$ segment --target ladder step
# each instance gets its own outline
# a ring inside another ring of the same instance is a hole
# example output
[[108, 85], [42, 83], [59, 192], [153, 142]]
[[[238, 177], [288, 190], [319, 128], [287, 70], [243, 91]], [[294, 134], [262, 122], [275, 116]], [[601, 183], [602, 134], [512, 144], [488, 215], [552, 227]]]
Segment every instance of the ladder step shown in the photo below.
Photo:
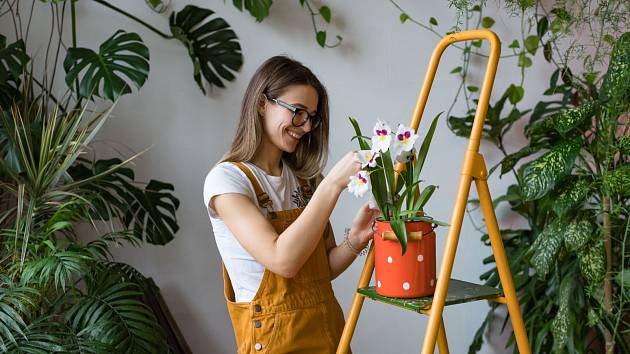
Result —
[[[450, 279], [445, 304], [446, 306], [481, 300], [491, 299], [499, 297], [503, 295], [502, 290], [492, 287], [454, 279]], [[429, 296], [417, 298], [393, 298], [380, 295], [376, 293], [374, 286], [357, 289], [357, 292], [372, 299], [400, 307], [418, 312], [429, 309], [432, 303], [433, 296]]]

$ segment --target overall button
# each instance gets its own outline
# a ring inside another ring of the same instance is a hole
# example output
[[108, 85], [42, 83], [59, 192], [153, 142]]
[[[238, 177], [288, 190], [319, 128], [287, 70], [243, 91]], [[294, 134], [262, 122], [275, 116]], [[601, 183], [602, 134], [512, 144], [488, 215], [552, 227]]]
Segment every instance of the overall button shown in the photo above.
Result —
[[255, 320], [254, 322], [255, 328], [260, 328], [261, 326], [261, 321], [259, 320]]
[[258, 343], [256, 343], [255, 346], [255, 350], [259, 351], [262, 350], [262, 344]]
[[254, 307], [255, 312], [261, 312], [262, 310], [261, 306], [258, 304], [257, 303]]

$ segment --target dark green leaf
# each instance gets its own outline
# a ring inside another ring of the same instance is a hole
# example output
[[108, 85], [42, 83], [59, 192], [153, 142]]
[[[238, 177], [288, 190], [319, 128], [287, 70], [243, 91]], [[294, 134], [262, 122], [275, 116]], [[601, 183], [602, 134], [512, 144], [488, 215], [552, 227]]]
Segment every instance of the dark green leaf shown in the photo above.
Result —
[[[581, 126], [585, 122], [590, 123], [590, 119], [595, 112], [598, 106], [597, 102], [587, 102], [576, 108], [569, 109], [552, 117], [553, 121], [553, 125], [556, 131], [563, 135]], [[590, 127], [590, 124], [587, 126]]]
[[[119, 30], [99, 46], [99, 52], [97, 53], [87, 48], [69, 48], [63, 64], [66, 72], [65, 81], [69, 88], [76, 89], [74, 81], [79, 80], [79, 96], [91, 99], [94, 96], [105, 98], [113, 102], [121, 95], [131, 93], [129, 85], [122, 76], [135, 85], [137, 89], [141, 88], [147, 79], [149, 71], [149, 51], [138, 34]], [[84, 74], [80, 79], [80, 73]]]
[[543, 47], [543, 55], [544, 57], [547, 62], [551, 62], [552, 54], [553, 54], [551, 44], [550, 42], [546, 42]]
[[328, 23], [330, 23], [331, 19], [331, 11], [329, 7], [327, 6], [321, 6], [319, 10], [319, 12], [323, 19]]
[[[269, 10], [272, 5], [272, 0], [233, 0], [234, 6], [241, 11], [243, 10], [243, 6], [256, 20], [256, 22], [260, 22], [269, 15]], [[191, 6], [190, 4], [186, 6]]]
[[[529, 156], [539, 151], [542, 147], [539, 145], [531, 145], [525, 147], [518, 151], [505, 157], [500, 163], [501, 169], [501, 176], [511, 171], [522, 158]], [[489, 174], [492, 174], [495, 169], [498, 165], [490, 170]]]
[[479, 90], [477, 86], [471, 85], [470, 85], [466, 87], [468, 88], [467, 89], [471, 92], [477, 92]]
[[317, 42], [322, 48], [325, 47], [326, 43], [326, 31], [318, 31], [316, 34], [316, 38]]
[[438, 24], [437, 20], [433, 17], [431, 17], [429, 21], [431, 25], [437, 26]]
[[537, 34], [539, 38], [544, 38], [542, 37], [546, 34], [549, 25], [547, 17], [543, 16], [541, 16], [538, 21], [537, 26]]
[[400, 22], [403, 23], [407, 21], [410, 17], [405, 13], [401, 13], [400, 16]]
[[397, 219], [392, 219], [390, 222], [393, 231], [400, 243], [401, 244], [402, 252], [401, 254], [403, 255], [406, 253], [407, 247], [407, 234], [405, 224], [403, 220]]
[[560, 287], [559, 296], [560, 300], [559, 309], [553, 321], [552, 332], [554, 341], [553, 346], [555, 352], [560, 352], [569, 342], [571, 338], [571, 327], [572, 317], [569, 306], [570, 300], [573, 296], [573, 290], [575, 286], [575, 280], [569, 276], [562, 279]]
[[620, 195], [624, 197], [630, 197], [630, 164], [625, 164], [611, 171], [607, 171], [603, 179], [604, 185], [607, 190], [611, 193]]
[[457, 67], [452, 70], [451, 71], [450, 73], [452, 74], [461, 72], [462, 71], [462, 67], [460, 66]]
[[520, 44], [519, 44], [518, 40], [513, 40], [511, 44], [510, 43], [509, 48], [516, 49], [520, 48]]
[[563, 216], [569, 211], [577, 206], [586, 199], [590, 192], [590, 185], [585, 179], [571, 178], [570, 182], [566, 183], [560, 190], [558, 195], [554, 199], [552, 209], [559, 216]]
[[604, 109], [602, 111], [602, 119], [606, 126], [611, 126], [615, 124], [619, 116], [627, 112], [630, 108], [630, 64], [630, 32], [626, 32], [617, 40], [612, 50], [610, 62], [599, 93], [599, 97]]
[[[182, 42], [188, 50], [189, 55], [193, 63], [193, 76], [200, 89], [205, 93], [205, 89], [201, 79], [202, 75], [211, 86], [224, 87], [223, 80], [231, 81], [235, 78], [233, 73], [239, 71], [243, 62], [243, 58], [237, 36], [224, 19], [217, 17], [207, 20], [215, 13], [211, 10], [190, 5], [180, 11], [171, 13], [169, 23], [173, 36]], [[253, 3], [246, 0], [245, 7], [249, 2], [252, 7]]]
[[538, 277], [542, 280], [547, 275], [556, 261], [556, 257], [562, 244], [562, 237], [566, 225], [562, 223], [559, 219], [557, 219], [545, 227], [545, 228], [537, 237], [531, 248], [533, 255], [531, 259], [531, 263], [535, 270]]
[[493, 18], [489, 17], [483, 17], [481, 24], [483, 28], [489, 28], [493, 26], [495, 22], [495, 21]]
[[524, 88], [521, 86], [516, 86], [512, 84], [508, 89], [509, 93], [508, 94], [509, 101], [513, 104], [515, 104], [521, 101], [524, 96]]
[[26, 53], [23, 41], [19, 40], [7, 46], [6, 45], [6, 37], [0, 34], [0, 106], [5, 109], [21, 96], [18, 89], [22, 72], [24, 68], [30, 59]]

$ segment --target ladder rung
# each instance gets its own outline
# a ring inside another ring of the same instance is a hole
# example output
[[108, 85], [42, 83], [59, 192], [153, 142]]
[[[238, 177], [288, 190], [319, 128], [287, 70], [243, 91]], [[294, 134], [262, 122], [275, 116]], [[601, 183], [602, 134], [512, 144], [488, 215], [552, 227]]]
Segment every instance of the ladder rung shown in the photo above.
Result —
[[[450, 279], [445, 304], [445, 306], [481, 300], [493, 299], [503, 295], [501, 290], [493, 287], [471, 283], [454, 279]], [[357, 292], [372, 299], [400, 307], [418, 312], [426, 311], [431, 307], [433, 296], [429, 296], [417, 298], [393, 298], [380, 295], [376, 293], [374, 286], [357, 289]]]

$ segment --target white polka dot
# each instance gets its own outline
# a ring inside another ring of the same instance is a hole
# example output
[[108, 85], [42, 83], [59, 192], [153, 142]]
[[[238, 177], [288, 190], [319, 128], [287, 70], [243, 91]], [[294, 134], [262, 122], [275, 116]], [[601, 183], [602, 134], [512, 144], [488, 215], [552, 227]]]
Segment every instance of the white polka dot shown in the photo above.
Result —
[[417, 256], [418, 263], [419, 262], [423, 262], [423, 255], [421, 254]]
[[377, 285], [380, 289], [381, 285], [381, 281], [377, 281]]
[[430, 284], [430, 285], [432, 288], [435, 284], [435, 280], [433, 279], [431, 279]]
[[389, 263], [392, 263], [393, 261], [392, 257], [390, 255], [387, 259], [388, 264]]
[[409, 290], [410, 288], [410, 284], [408, 282], [404, 282], [403, 285], [403, 289], [405, 290]]

